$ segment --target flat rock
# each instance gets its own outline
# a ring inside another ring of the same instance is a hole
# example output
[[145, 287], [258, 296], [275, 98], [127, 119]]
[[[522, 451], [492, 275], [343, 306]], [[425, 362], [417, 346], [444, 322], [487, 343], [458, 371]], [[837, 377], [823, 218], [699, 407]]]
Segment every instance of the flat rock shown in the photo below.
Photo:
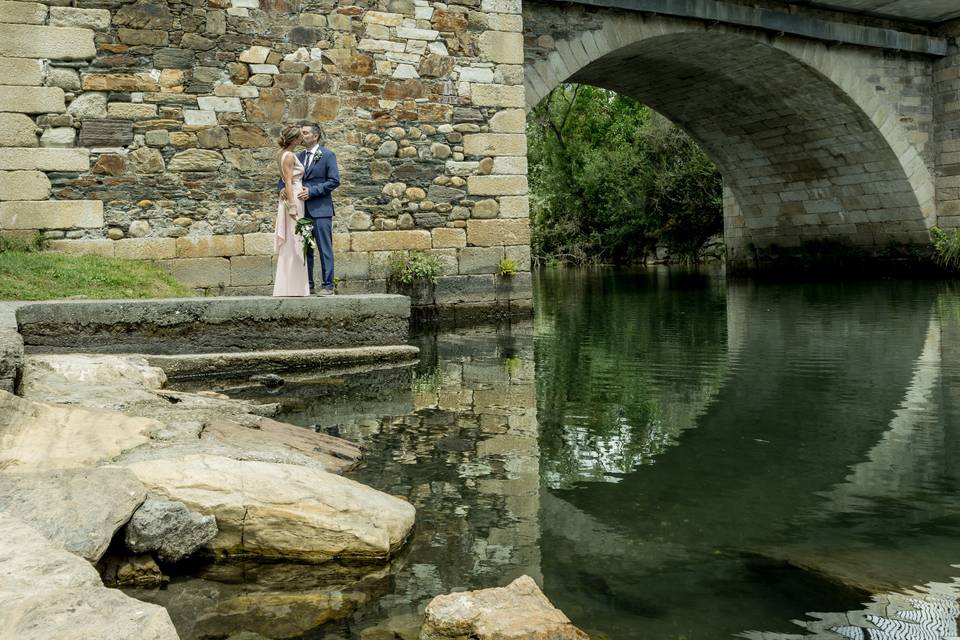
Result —
[[37, 400], [116, 410], [128, 415], [147, 417], [156, 420], [156, 428], [149, 432], [150, 442], [122, 457], [124, 462], [201, 453], [232, 457], [239, 460], [255, 460], [319, 467], [338, 474], [355, 466], [363, 455], [358, 447], [344, 440], [266, 418], [278, 409], [276, 405], [233, 399], [216, 394], [183, 392], [163, 389], [166, 378], [161, 368], [150, 365], [144, 357], [133, 355], [60, 354], [60, 355], [28, 355], [24, 363], [22, 389], [24, 397]]
[[90, 467], [149, 441], [148, 433], [162, 426], [150, 418], [132, 417], [109, 411], [72, 406], [59, 406], [25, 399], [0, 390], [0, 471], [21, 473], [59, 469]]
[[125, 356], [78, 354], [58, 355], [27, 355], [24, 360], [21, 387], [21, 393], [26, 398], [66, 405], [74, 404], [97, 408], [124, 411], [139, 403], [154, 403], [158, 400], [153, 391], [161, 388], [166, 380], [162, 369], [150, 366], [143, 357], [135, 356]]
[[50, 640], [55, 638], [120, 638], [127, 640], [178, 640], [178, 635], [165, 609], [133, 599], [118, 591], [104, 587], [97, 572], [90, 563], [47, 540], [38, 530], [11, 516], [0, 514], [0, 637], [4, 640]]
[[100, 385], [134, 386], [149, 389], [161, 389], [166, 382], [166, 377], [162, 369], [150, 365], [145, 357], [133, 355], [118, 356], [114, 355], [70, 354], [61, 355], [29, 355], [29, 366], [25, 374], [24, 385], [38, 384], [51, 377], [64, 378], [78, 386]]
[[48, 540], [94, 564], [102, 557], [115, 533], [127, 522], [146, 497], [146, 492], [142, 484], [128, 470], [117, 468], [95, 468], [19, 474], [0, 474], [0, 511], [20, 519], [41, 531]]
[[409, 503], [343, 477], [313, 468], [253, 461], [239, 461], [219, 456], [189, 455], [181, 458], [153, 460], [133, 463], [127, 467], [154, 493], [167, 499], [181, 501], [194, 511], [215, 516], [220, 532], [206, 547], [213, 554], [221, 556], [235, 555], [322, 561], [337, 558], [384, 560], [397, 551], [406, 539], [414, 523], [415, 508]]
[[426, 607], [424, 624], [420, 636], [421, 640], [459, 639], [466, 637], [478, 640], [590, 640], [588, 635], [573, 625], [561, 611], [554, 607], [531, 578], [524, 575], [504, 587], [437, 596]]
[[265, 445], [254, 448], [241, 447], [207, 435], [199, 439], [155, 442], [131, 450], [113, 459], [112, 464], [122, 466], [143, 462], [183, 457], [193, 455], [203, 455], [223, 457], [239, 461], [251, 461], [300, 466], [326, 471], [331, 471], [322, 461], [313, 457], [290, 451], [284, 448]]
[[362, 457], [362, 451], [358, 446], [345, 440], [297, 426], [284, 423], [265, 417], [260, 417], [246, 424], [228, 420], [210, 420], [205, 428], [201, 438], [216, 438], [234, 445], [255, 449], [260, 448], [269, 443], [320, 461], [325, 470], [336, 473], [341, 473], [355, 466]]
[[182, 502], [169, 501], [151, 498], [143, 503], [133, 515], [126, 527], [125, 542], [129, 549], [137, 553], [156, 551], [159, 559], [168, 562], [177, 562], [190, 556], [198, 549], [212, 540], [216, 535], [218, 530], [215, 518], [209, 515], [205, 516], [191, 512]]

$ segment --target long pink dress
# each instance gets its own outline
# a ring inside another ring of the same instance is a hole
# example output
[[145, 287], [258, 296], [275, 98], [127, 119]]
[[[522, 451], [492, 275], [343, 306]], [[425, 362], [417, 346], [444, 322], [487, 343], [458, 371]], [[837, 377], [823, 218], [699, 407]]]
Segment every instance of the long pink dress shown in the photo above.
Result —
[[[273, 296], [293, 297], [310, 295], [308, 275], [303, 253], [302, 240], [295, 232], [296, 220], [304, 216], [304, 202], [298, 199], [295, 201], [296, 207], [288, 213], [283, 206], [283, 192], [279, 197], [274, 240], [274, 247], [278, 257]], [[293, 187], [294, 193], [298, 193], [302, 186], [303, 166], [294, 155]]]

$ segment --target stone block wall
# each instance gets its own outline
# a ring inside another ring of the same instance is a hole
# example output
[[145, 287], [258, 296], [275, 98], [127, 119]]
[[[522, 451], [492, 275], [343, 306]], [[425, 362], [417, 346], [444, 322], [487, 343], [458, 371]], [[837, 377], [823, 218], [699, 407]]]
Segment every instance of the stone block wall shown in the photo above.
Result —
[[953, 229], [960, 228], [960, 50], [957, 45], [957, 39], [960, 35], [960, 21], [955, 21], [941, 28], [941, 35], [948, 38], [950, 43], [947, 56], [940, 59], [934, 64], [934, 113], [937, 124], [935, 136], [936, 162], [936, 190], [938, 205], [938, 224], [943, 228]]
[[186, 284], [206, 293], [268, 293], [273, 279], [272, 232], [276, 213], [277, 135], [284, 124], [317, 121], [326, 129], [327, 145], [337, 153], [343, 180], [336, 194], [334, 253], [341, 288], [347, 292], [385, 291], [388, 264], [394, 251], [418, 248], [441, 256], [445, 271], [436, 289], [437, 303], [529, 301], [529, 273], [504, 288], [495, 274], [500, 258], [511, 257], [525, 274], [530, 267], [520, 0], [455, 0], [448, 4], [423, 0], [170, 0], [0, 1], [0, 233], [17, 236], [42, 232], [54, 250], [154, 260]]

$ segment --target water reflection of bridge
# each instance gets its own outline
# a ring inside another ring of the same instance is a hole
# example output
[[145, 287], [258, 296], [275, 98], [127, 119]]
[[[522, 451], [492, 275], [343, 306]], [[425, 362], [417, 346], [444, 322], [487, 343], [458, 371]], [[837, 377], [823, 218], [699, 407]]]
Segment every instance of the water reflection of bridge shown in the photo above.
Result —
[[[864, 594], [951, 578], [950, 561], [960, 559], [960, 544], [943, 531], [958, 531], [956, 500], [936, 492], [930, 484], [957, 479], [950, 463], [959, 451], [942, 410], [952, 405], [940, 364], [953, 345], [940, 334], [956, 334], [956, 326], [941, 325], [931, 293], [900, 287], [894, 295], [882, 285], [853, 287], [846, 293], [858, 299], [857, 311], [839, 313], [817, 287], [788, 288], [731, 286], [727, 294], [727, 367], [714, 392], [703, 395], [705, 406], [686, 409], [696, 424], [679, 435], [678, 446], [661, 451], [653, 464], [622, 475], [618, 483], [544, 492], [542, 496], [546, 588], [573, 617], [608, 607], [621, 614], [632, 609], [655, 629], [657, 619], [709, 619], [713, 638], [757, 627], [756, 612], [748, 610], [750, 596], [733, 586], [746, 575], [788, 571], [807, 575], [822, 593], [800, 593], [782, 613], [761, 614], [759, 622], [778, 629], [801, 612], [828, 609], [847, 603], [853, 614], [819, 614], [821, 622], [804, 624], [811, 633], [832, 627], [848, 629], [842, 637], [919, 638], [923, 635], [890, 635], [907, 596], [877, 596], [901, 609], [856, 608]], [[851, 629], [868, 615], [888, 615], [892, 626], [876, 622], [870, 636], [857, 636]], [[729, 611], [711, 615], [702, 604], [725, 589], [731, 590]], [[690, 565], [703, 564], [703, 575], [691, 575]], [[794, 637], [763, 633], [756, 638]]]

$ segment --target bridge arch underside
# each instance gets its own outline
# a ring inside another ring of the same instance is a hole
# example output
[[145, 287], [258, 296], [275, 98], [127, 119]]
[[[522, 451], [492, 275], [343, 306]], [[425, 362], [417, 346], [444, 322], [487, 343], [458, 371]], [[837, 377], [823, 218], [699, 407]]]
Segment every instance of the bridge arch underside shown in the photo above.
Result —
[[702, 30], [651, 37], [605, 54], [575, 71], [568, 81], [600, 86], [630, 96], [659, 111], [689, 132], [718, 166], [725, 180], [724, 230], [729, 266], [749, 269], [757, 255], [789, 255], [810, 241], [835, 241], [860, 247], [868, 256], [891, 243], [928, 243], [929, 208], [904, 166], [903, 159], [910, 151], [897, 153], [870, 116], [831, 80], [760, 36], [744, 36], [732, 31]]

